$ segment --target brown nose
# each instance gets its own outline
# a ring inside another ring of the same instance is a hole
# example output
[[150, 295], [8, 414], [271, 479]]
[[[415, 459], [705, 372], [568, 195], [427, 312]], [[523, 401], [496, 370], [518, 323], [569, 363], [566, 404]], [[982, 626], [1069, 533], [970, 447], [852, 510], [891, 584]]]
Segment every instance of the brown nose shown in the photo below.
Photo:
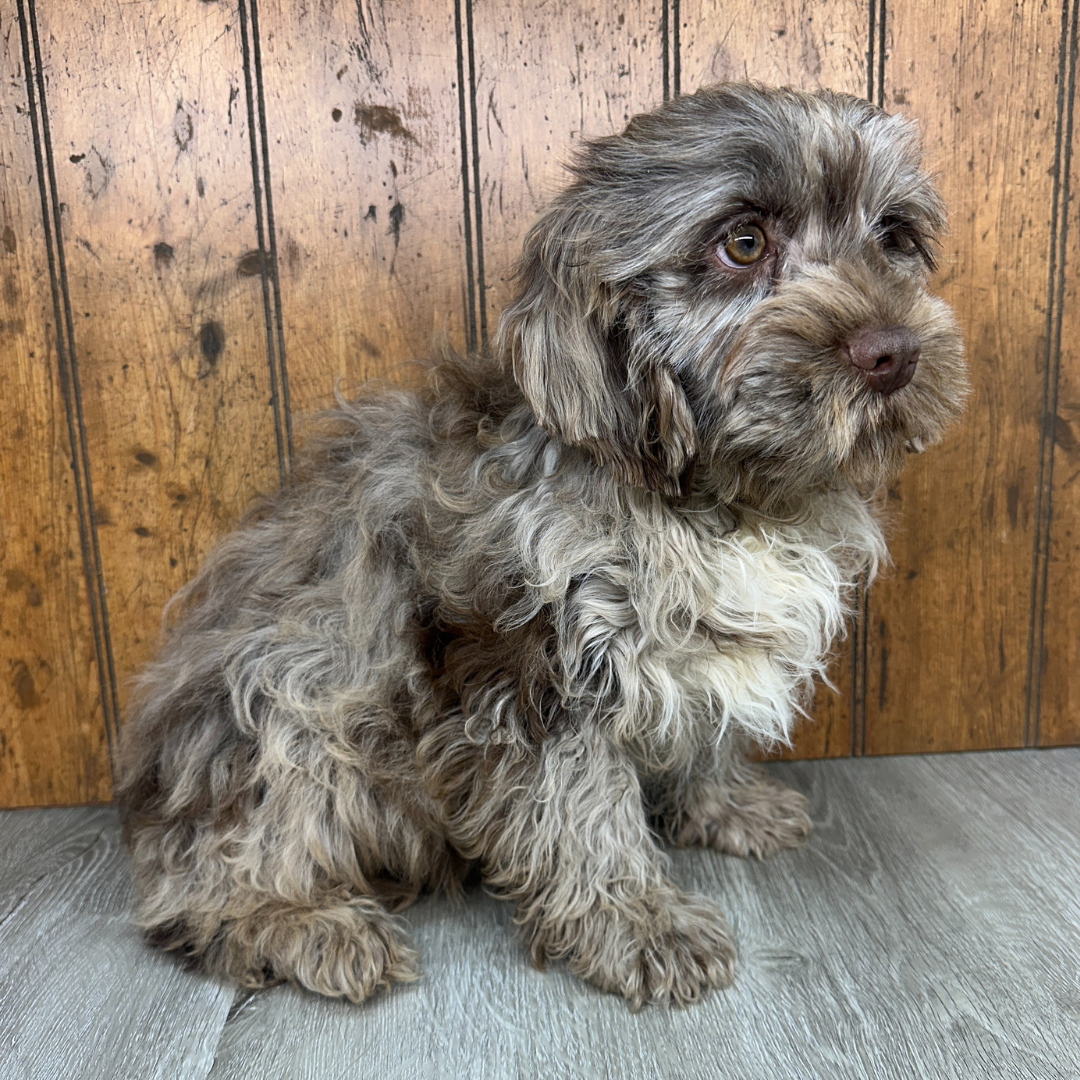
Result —
[[920, 354], [919, 340], [914, 333], [905, 327], [865, 330], [848, 340], [845, 350], [851, 362], [864, 378], [870, 389], [883, 394], [890, 394], [907, 385], [913, 377]]

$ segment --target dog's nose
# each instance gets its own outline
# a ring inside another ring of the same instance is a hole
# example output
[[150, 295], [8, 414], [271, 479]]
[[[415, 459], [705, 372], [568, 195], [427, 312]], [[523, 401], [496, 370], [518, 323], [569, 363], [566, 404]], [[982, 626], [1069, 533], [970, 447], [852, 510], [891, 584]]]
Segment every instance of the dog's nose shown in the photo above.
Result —
[[882, 394], [889, 394], [907, 385], [913, 377], [920, 354], [919, 340], [913, 332], [905, 327], [893, 327], [882, 329], [865, 330], [851, 337], [844, 348], [852, 364], [862, 375], [871, 389]]

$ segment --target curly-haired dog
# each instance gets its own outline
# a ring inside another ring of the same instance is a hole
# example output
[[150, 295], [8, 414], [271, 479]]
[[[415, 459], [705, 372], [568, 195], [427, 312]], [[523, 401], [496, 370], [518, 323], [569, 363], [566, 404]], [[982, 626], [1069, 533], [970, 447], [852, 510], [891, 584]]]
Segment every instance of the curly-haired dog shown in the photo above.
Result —
[[563, 958], [576, 974], [633, 1002], [687, 1002], [731, 980], [735, 951], [719, 906], [673, 885], [659, 839], [760, 856], [800, 842], [810, 829], [803, 799], [743, 762], [743, 744], [785, 741], [843, 622], [851, 584], [884, 555], [870, 495], [957, 417], [966, 389], [960, 337], [948, 308], [925, 288], [944, 217], [909, 124], [853, 97], [730, 84], [678, 99], [583, 148], [567, 188], [534, 225], [525, 242], [516, 297], [503, 314], [494, 358], [445, 359], [420, 393], [374, 387], [329, 417], [300, 478], [219, 545], [179, 599], [160, 657], [146, 672], [127, 727], [121, 799], [144, 927], [151, 939], [251, 988], [279, 978], [354, 1000], [417, 974], [417, 957], [393, 912], [424, 889], [456, 890], [472, 866], [495, 894], [513, 900], [534, 958]]

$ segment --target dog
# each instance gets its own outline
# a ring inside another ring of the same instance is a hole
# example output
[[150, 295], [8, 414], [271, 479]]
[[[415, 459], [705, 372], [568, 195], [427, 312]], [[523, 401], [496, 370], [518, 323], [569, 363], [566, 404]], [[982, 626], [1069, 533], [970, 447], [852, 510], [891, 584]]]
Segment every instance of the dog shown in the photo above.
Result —
[[159, 658], [143, 673], [125, 729], [119, 797], [138, 899], [137, 919], [151, 941], [252, 989], [282, 980], [353, 1001], [418, 975], [418, 959], [395, 913], [425, 890], [460, 894], [470, 873], [513, 904], [533, 960], [553, 960], [632, 1004], [689, 1002], [731, 983], [736, 950], [720, 907], [673, 884], [661, 841], [759, 857], [799, 844], [811, 830], [806, 801], [745, 760], [750, 746], [786, 743], [843, 628], [854, 584], [886, 556], [874, 495], [959, 415], [967, 388], [960, 333], [948, 306], [927, 291], [945, 218], [911, 123], [844, 94], [727, 83], [679, 98], [631, 120], [624, 132], [586, 143], [571, 167], [571, 182], [527, 233], [513, 297], [488, 356], [443, 356], [420, 391], [373, 385], [326, 417], [308, 445], [298, 479], [258, 506], [173, 601]]

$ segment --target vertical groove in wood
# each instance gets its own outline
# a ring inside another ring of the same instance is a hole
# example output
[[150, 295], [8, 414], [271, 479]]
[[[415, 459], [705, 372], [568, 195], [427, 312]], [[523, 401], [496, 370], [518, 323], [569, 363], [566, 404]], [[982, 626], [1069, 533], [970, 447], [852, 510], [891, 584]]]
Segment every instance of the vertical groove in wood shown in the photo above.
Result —
[[61, 220], [61, 206], [57, 190], [35, 5], [34, 0], [17, 0], [24, 65], [55, 321], [55, 334], [61, 389], [67, 424], [78, 511], [81, 553], [87, 584], [87, 597], [97, 663], [102, 713], [108, 749], [110, 771], [115, 783], [118, 739], [119, 709], [105, 590], [84, 421]]
[[880, 0], [878, 14], [877, 67], [877, 77], [875, 102], [879, 107], [884, 108], [884, 78], [886, 54], [886, 21], [887, 17], [886, 0]]
[[661, 24], [660, 22], [662, 96], [664, 101], [681, 95], [681, 52], [680, 23], [681, 19], [680, 0], [661, 0]]
[[45, 173], [35, 152], [36, 91], [22, 47], [30, 31], [14, 0], [0, 0], [0, 231], [0, 399], [7, 407], [0, 429], [0, 806], [5, 808], [108, 801], [111, 789], [109, 742], [102, 710], [103, 704], [82, 533], [84, 522], [76, 488], [77, 443], [72, 442], [56, 343], [56, 314], [45, 231], [53, 223], [41, 191]]
[[[238, 0], [254, 204], [268, 364], [279, 476], [283, 485], [287, 480], [291, 470], [292, 445], [281, 316], [280, 291], [278, 283], [276, 240], [274, 234], [270, 197], [268, 150], [257, 16], [257, 0]], [[249, 2], [251, 6], [250, 21], [247, 8]]]
[[868, 597], [869, 591], [867, 575], [862, 573], [856, 585], [850, 633], [851, 637], [851, 676], [850, 755], [861, 756], [865, 753], [866, 733], [866, 685]]
[[879, 0], [869, 0], [868, 9], [868, 46], [866, 54], [866, 99], [872, 102], [875, 98], [875, 52], [877, 9]]
[[478, 330], [476, 284], [474, 273], [473, 238], [470, 171], [471, 156], [469, 147], [470, 115], [475, 110], [475, 86], [471, 71], [466, 76], [465, 61], [466, 48], [462, 17], [462, 2], [469, 5], [469, 17], [471, 26], [471, 0], [454, 0], [454, 7], [460, 138], [463, 228], [466, 270], [466, 305], [467, 347], [470, 352], [478, 351]]
[[671, 97], [670, 48], [670, 19], [669, 0], [661, 0], [661, 21], [660, 28], [661, 50], [661, 69], [662, 97], [663, 101], [668, 101]]
[[867, 100], [883, 108], [884, 104], [885, 50], [886, 34], [886, 21], [887, 17], [885, 0], [870, 0], [868, 7], [869, 20], [867, 60]]
[[474, 43], [472, 0], [466, 0], [467, 9], [469, 75], [470, 130], [471, 138], [473, 193], [475, 208], [474, 219], [474, 247], [476, 263], [480, 348], [481, 352], [486, 352], [488, 343], [487, 312], [487, 290], [484, 265], [483, 210], [480, 172], [479, 131], [477, 107], [475, 48]]
[[[866, 740], [867, 644], [870, 583], [868, 573], [861, 573], [855, 587], [854, 608], [851, 623], [851, 755], [862, 756], [865, 752]], [[884, 88], [886, 9], [885, 0], [870, 0], [868, 7], [866, 66], [866, 99], [884, 108]]]
[[1043, 400], [1036, 495], [1031, 598], [1023, 742], [1025, 746], [1039, 746], [1042, 688], [1045, 671], [1045, 630], [1051, 539], [1053, 525], [1054, 451], [1057, 438], [1058, 399], [1061, 368], [1062, 328], [1066, 283], [1072, 143], [1076, 81], [1078, 0], [1063, 0], [1058, 65], [1058, 85], [1051, 213], [1051, 241], [1047, 281], [1045, 348], [1043, 372]]
[[680, 0], [671, 0], [672, 5], [671, 24], [672, 89], [672, 97], [678, 97], [681, 93], [681, 62], [680, 21], [681, 17], [680, 6]]
[[257, 0], [250, 0], [256, 99], [258, 108], [262, 171], [267, 233], [269, 244], [269, 261], [264, 257], [261, 268], [264, 283], [269, 275], [273, 301], [273, 319], [277, 350], [279, 401], [275, 401], [275, 410], [279, 413], [284, 430], [286, 470], [291, 472], [294, 451], [288, 377], [284, 336], [277, 241], [274, 214], [264, 87], [260, 31]]
[[486, 288], [484, 263], [483, 216], [480, 168], [479, 133], [476, 85], [477, 80], [475, 56], [472, 0], [465, 0], [468, 66], [469, 70], [469, 109], [474, 210], [474, 248], [476, 263], [476, 290], [479, 320], [479, 350], [486, 353], [488, 342]]

